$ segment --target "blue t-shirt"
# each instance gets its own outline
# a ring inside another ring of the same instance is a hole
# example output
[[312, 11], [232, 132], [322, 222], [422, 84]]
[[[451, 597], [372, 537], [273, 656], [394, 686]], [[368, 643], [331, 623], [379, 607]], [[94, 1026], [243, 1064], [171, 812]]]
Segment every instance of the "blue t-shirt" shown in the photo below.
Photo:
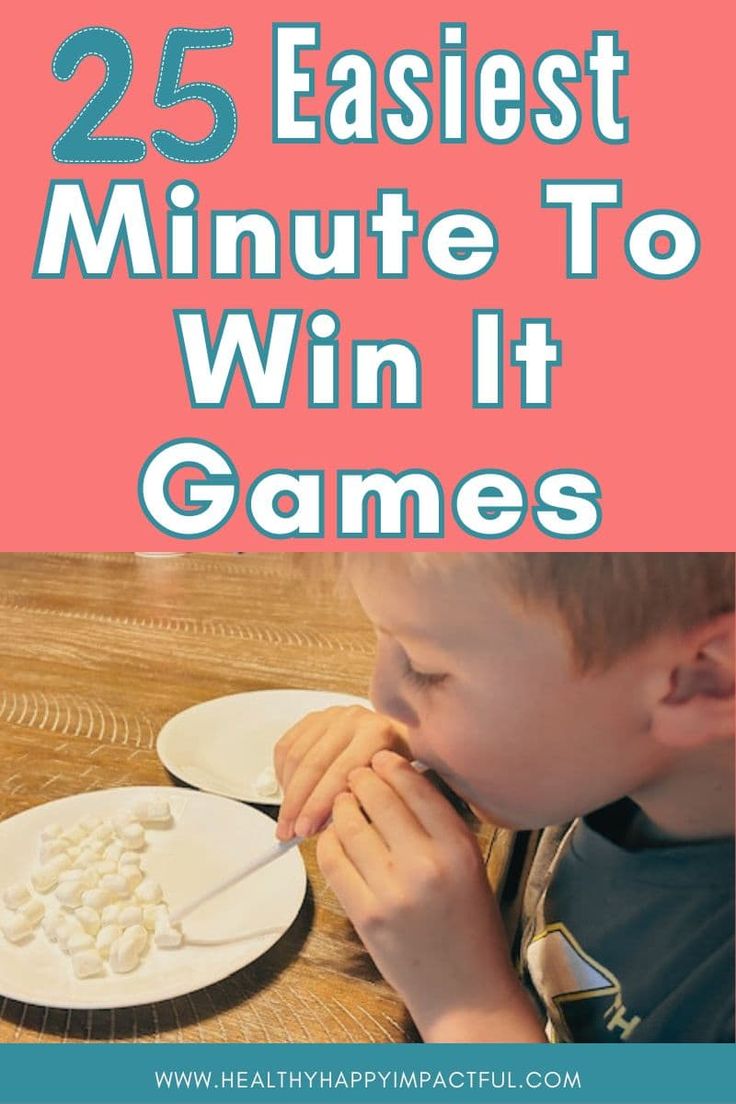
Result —
[[626, 799], [574, 823], [560, 841], [560, 834], [544, 836], [532, 869], [525, 907], [527, 922], [522, 951], [524, 973], [548, 1019], [548, 1037], [557, 1042], [734, 1042], [734, 841], [730, 839], [635, 848], [621, 842], [638, 807]]

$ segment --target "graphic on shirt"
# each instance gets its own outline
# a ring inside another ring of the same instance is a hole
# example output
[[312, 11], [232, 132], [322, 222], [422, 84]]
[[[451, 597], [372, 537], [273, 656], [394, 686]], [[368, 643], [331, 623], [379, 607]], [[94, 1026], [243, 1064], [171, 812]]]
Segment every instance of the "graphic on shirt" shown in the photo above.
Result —
[[553, 923], [534, 936], [527, 949], [527, 968], [535, 988], [546, 1007], [556, 1035], [568, 1036], [579, 1041], [606, 1041], [605, 1032], [619, 1032], [619, 1040], [626, 1041], [641, 1021], [639, 1016], [628, 1017], [623, 1001], [620, 983], [614, 974], [587, 954], [563, 923]]

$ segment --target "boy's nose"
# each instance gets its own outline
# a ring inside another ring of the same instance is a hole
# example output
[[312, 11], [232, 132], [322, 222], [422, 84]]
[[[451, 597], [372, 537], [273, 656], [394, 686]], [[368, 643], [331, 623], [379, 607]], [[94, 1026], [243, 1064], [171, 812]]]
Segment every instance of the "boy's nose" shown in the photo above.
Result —
[[393, 681], [385, 676], [377, 665], [372, 677], [370, 687], [370, 699], [376, 710], [411, 728], [418, 724], [418, 718], [415, 712], [396, 690]]

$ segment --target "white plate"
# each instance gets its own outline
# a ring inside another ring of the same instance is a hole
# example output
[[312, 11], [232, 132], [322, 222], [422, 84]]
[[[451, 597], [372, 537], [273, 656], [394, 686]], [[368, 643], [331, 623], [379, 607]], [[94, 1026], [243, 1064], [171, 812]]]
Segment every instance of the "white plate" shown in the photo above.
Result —
[[[0, 994], [21, 1002], [60, 1008], [88, 1009], [129, 1007], [173, 998], [213, 984], [252, 962], [272, 946], [289, 927], [299, 911], [306, 891], [306, 874], [300, 854], [296, 848], [193, 912], [182, 924], [187, 940], [196, 941], [168, 951], [153, 946], [136, 971], [81, 980], [74, 977], [69, 958], [38, 929], [30, 943], [10, 945], [0, 933]], [[106, 818], [131, 807], [137, 800], [161, 797], [168, 800], [175, 818], [172, 828], [146, 831], [148, 846], [143, 853], [142, 868], [162, 884], [166, 902], [172, 911], [223, 880], [274, 842], [274, 822], [264, 813], [221, 797], [168, 787], [126, 787], [76, 795], [38, 806], [0, 823], [0, 887], [27, 879], [38, 862], [39, 834], [50, 822], [67, 826], [88, 815]], [[55, 901], [53, 892], [41, 897], [46, 902]]]
[[259, 775], [272, 765], [274, 745], [287, 729], [308, 713], [334, 706], [360, 705], [370, 709], [370, 701], [350, 695], [309, 690], [286, 689], [246, 692], [206, 701], [185, 710], [164, 723], [157, 740], [157, 752], [162, 763], [177, 778], [200, 789], [224, 796], [265, 805], [279, 805], [282, 794], [268, 797], [259, 794], [256, 785]]

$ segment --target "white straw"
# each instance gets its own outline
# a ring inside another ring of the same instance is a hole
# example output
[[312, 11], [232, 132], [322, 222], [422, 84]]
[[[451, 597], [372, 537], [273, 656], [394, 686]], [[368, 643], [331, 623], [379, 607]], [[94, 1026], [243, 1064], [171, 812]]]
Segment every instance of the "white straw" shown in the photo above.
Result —
[[247, 864], [225, 880], [219, 883], [195, 899], [175, 910], [171, 915], [171, 922], [176, 923], [213, 898], [268, 864], [276, 860], [303, 841], [301, 837], [295, 837], [291, 840], [273, 844], [257, 858], [252, 860]]
[[[180, 907], [173, 912], [170, 917], [171, 923], [177, 923], [204, 904], [228, 889], [232, 886], [279, 858], [304, 841], [305, 837], [295, 837], [289, 841], [272, 843], [259, 857], [254, 859], [223, 881], [219, 883], [198, 897]], [[429, 768], [418, 760], [413, 760], [411, 766], [419, 773], [425, 773]], [[322, 826], [322, 831], [331, 821], [331, 816]]]

